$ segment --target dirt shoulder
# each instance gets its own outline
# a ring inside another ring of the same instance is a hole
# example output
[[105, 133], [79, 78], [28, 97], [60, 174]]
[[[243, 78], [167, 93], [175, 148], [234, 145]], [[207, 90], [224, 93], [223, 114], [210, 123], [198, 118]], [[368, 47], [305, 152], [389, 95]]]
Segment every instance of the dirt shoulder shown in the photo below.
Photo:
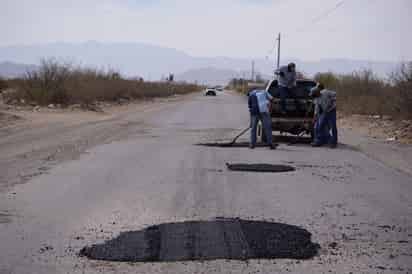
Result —
[[351, 115], [349, 116], [345, 116], [340, 118], [338, 122], [341, 128], [353, 131], [364, 136], [374, 139], [389, 142], [398, 142], [404, 144], [412, 144], [412, 120], [397, 120], [387, 116], [383, 116], [375, 115], [377, 116], [363, 115]]
[[370, 157], [381, 162], [386, 165], [398, 170], [412, 175], [412, 121], [408, 120], [398, 121], [400, 120], [394, 120], [389, 117], [370, 116], [360, 115], [349, 116], [341, 117], [338, 122], [340, 131], [339, 133], [341, 142], [356, 148]]
[[33, 177], [46, 173], [53, 166], [64, 161], [77, 159], [80, 154], [97, 145], [125, 139], [132, 135], [145, 134], [145, 129], [150, 126], [144, 123], [144, 119], [155, 112], [169, 106], [181, 103], [189, 97], [196, 96], [196, 94], [187, 95], [141, 101], [128, 102], [121, 105], [106, 105], [100, 106], [102, 111], [86, 111], [77, 107], [65, 109], [58, 108], [13, 107], [0, 103], [0, 192], [10, 190], [13, 185], [24, 183]]

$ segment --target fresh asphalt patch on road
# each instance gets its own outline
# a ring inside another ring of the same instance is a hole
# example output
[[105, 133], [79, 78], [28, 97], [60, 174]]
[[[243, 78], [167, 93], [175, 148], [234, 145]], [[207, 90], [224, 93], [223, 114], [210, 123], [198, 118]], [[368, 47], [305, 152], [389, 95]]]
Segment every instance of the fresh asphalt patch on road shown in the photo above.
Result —
[[[312, 141], [313, 140], [309, 137], [296, 136], [284, 135], [275, 135], [274, 134], [273, 139], [275, 143], [283, 143], [289, 145], [309, 145]], [[238, 142], [234, 143], [230, 142], [208, 142], [204, 143], [200, 143], [194, 144], [198, 146], [215, 147], [223, 147], [221, 148], [230, 147], [241, 148], [245, 147], [249, 147], [250, 143], [248, 142]], [[268, 145], [264, 143], [258, 143], [254, 146], [257, 147], [267, 147]]]
[[237, 260], [260, 259], [310, 259], [317, 255], [320, 248], [319, 244], [311, 242], [311, 232], [297, 226], [280, 223], [234, 219], [218, 218], [212, 221], [191, 221], [179, 223], [169, 223], [152, 226], [140, 231], [123, 232], [117, 237], [100, 244], [84, 247], [78, 254], [94, 260], [125, 262], [164, 262], [187, 261], [199, 261], [223, 259]]
[[[232, 143], [228, 142], [213, 142], [209, 143], [202, 143], [194, 144], [198, 146], [215, 147], [233, 147], [238, 148], [249, 147], [250, 144], [247, 142]], [[255, 145], [257, 146], [255, 147], [266, 147], [269, 145], [260, 143]]]
[[238, 163], [234, 164], [226, 163], [227, 168], [232, 171], [256, 172], [272, 173], [289, 172], [297, 170], [292, 166], [286, 165], [261, 164], [250, 164]]

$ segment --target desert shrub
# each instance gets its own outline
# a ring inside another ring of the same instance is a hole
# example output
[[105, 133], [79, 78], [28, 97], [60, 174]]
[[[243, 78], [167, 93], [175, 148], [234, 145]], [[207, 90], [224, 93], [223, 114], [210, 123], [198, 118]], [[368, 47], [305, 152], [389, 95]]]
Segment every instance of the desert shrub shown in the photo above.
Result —
[[[253, 85], [255, 82], [241, 78], [237, 79], [238, 78], [234, 78], [229, 82], [228, 87], [230, 89], [232, 89], [242, 94], [247, 94], [252, 88], [253, 90]], [[262, 83], [264, 83], [264, 81], [259, 82]]]
[[27, 71], [21, 82], [17, 87], [17, 91], [14, 95], [20, 99], [24, 99], [31, 102], [35, 102], [42, 105], [50, 103], [54, 103], [63, 104], [67, 103], [69, 96], [67, 87], [65, 84], [71, 75], [71, 66], [64, 64], [60, 64], [54, 59], [50, 59], [46, 60], [42, 60], [39, 70]]
[[340, 77], [340, 81], [337, 84], [337, 90], [339, 93], [339, 97], [341, 105], [341, 109], [345, 112], [363, 114], [380, 114], [378, 115], [390, 114], [393, 112], [392, 107], [392, 100], [393, 96], [391, 88], [383, 80], [376, 77], [371, 70], [364, 70], [362, 71], [355, 72], [350, 75], [344, 75]]
[[322, 83], [327, 87], [331, 89], [336, 89], [338, 88], [339, 80], [338, 76], [336, 75], [332, 72], [328, 72], [324, 73], [319, 73], [315, 74], [314, 79], [316, 81]]
[[412, 117], [412, 61], [407, 63], [402, 63], [396, 71], [392, 73], [390, 78], [396, 94], [397, 102], [397, 109], [401, 114], [405, 116]]
[[8, 85], [6, 80], [0, 77], [0, 94], [4, 89], [8, 88]]
[[42, 60], [39, 70], [27, 72], [23, 79], [15, 79], [13, 84], [16, 90], [15, 92], [9, 95], [9, 99], [21, 101], [21, 99], [41, 105], [54, 104], [60, 104], [65, 105], [73, 103], [90, 103], [96, 101], [113, 101], [123, 98], [133, 99], [170, 96], [176, 94], [184, 94], [197, 91], [200, 89], [195, 85], [167, 82], [155, 83], [145, 82], [141, 79], [135, 80], [130, 80], [124, 79], [120, 73], [115, 71], [100, 71], [95, 69], [75, 67], [69, 64], [64, 64], [60, 63], [54, 59]]
[[396, 108], [396, 104], [397, 96], [392, 86], [388, 83], [378, 77], [370, 70], [359, 70], [361, 71], [356, 71], [351, 74], [337, 75], [331, 72], [325, 73], [319, 73], [315, 75], [315, 80], [324, 84], [326, 88], [336, 90], [338, 95], [337, 97], [339, 110], [345, 113], [352, 114], [391, 115], [398, 115]]

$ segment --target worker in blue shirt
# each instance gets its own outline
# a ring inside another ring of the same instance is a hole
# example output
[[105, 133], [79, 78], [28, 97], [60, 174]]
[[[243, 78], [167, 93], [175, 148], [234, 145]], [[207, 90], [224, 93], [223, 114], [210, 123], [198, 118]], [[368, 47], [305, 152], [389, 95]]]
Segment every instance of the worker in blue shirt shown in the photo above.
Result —
[[251, 124], [251, 135], [250, 148], [252, 149], [256, 146], [257, 125], [259, 120], [261, 120], [263, 125], [264, 132], [266, 136], [267, 143], [270, 149], [275, 149], [277, 145], [272, 143], [272, 132], [271, 123], [270, 108], [270, 104], [273, 99], [272, 95], [270, 95], [267, 91], [263, 90], [254, 90], [249, 93], [249, 97], [248, 102], [250, 114]]

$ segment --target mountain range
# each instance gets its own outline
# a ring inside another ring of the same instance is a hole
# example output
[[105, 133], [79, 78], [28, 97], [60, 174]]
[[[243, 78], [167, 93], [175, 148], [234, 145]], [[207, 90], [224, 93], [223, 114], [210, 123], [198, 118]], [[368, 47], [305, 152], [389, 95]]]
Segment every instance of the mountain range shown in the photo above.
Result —
[[[140, 76], [147, 80], [157, 80], [171, 73], [175, 74], [175, 79], [185, 81], [207, 84], [225, 84], [232, 78], [239, 77], [249, 78], [251, 74], [251, 59], [219, 57], [209, 58], [192, 56], [182, 51], [175, 49], [139, 43], [103, 43], [91, 41], [83, 43], [55, 43], [32, 45], [26, 45], [4, 46], [0, 47], [0, 76], [7, 77], [14, 77], [23, 73], [28, 69], [35, 69], [42, 58], [54, 58], [77, 65], [102, 69], [112, 69], [120, 71], [123, 75], [131, 77]], [[356, 70], [365, 69], [372, 69], [379, 77], [385, 77], [396, 68], [397, 63], [388, 61], [376, 61], [341, 59], [332, 59], [312, 61], [289, 59], [282, 60], [282, 63], [295, 62], [298, 69], [310, 77], [318, 72], [332, 71], [336, 73], [350, 73]], [[258, 57], [255, 61], [255, 71], [265, 78], [270, 78], [273, 73], [275, 63], [271, 60]]]

